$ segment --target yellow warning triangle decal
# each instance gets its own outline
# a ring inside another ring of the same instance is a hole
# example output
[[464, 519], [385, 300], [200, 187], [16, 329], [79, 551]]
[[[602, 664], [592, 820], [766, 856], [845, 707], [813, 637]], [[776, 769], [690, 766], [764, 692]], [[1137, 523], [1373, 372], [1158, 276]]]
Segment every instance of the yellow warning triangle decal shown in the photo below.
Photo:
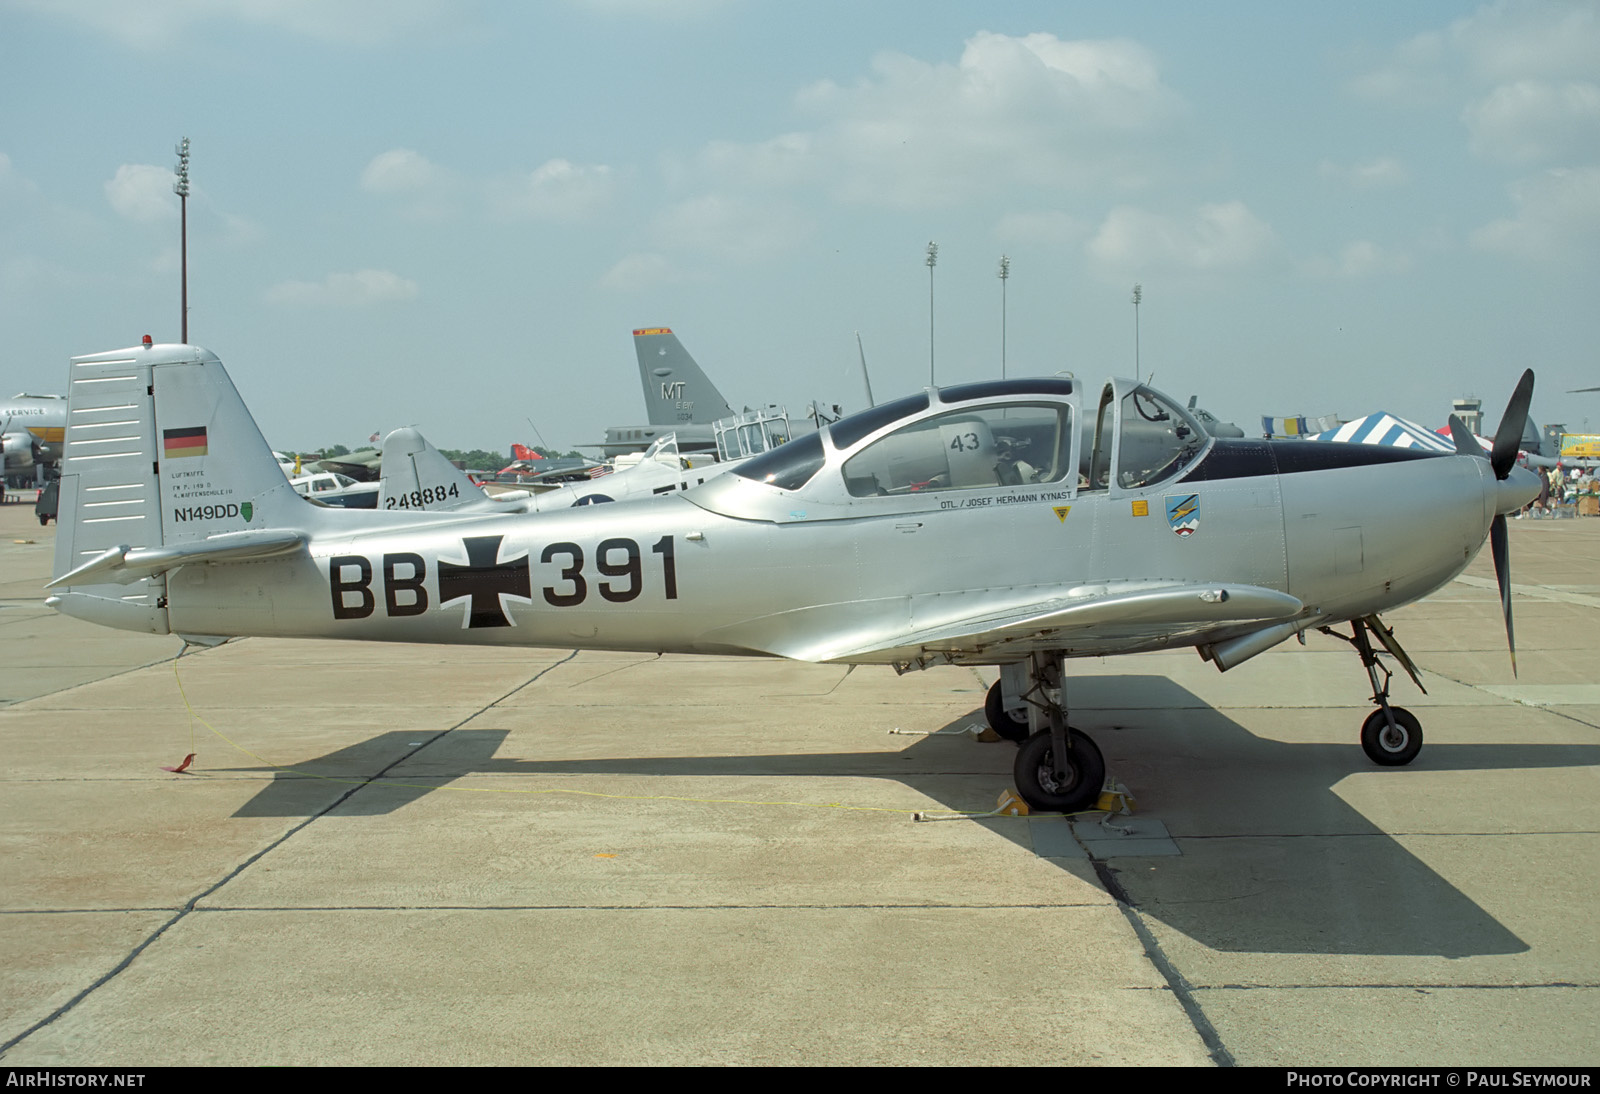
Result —
[[1059, 521], [1064, 523], [1067, 515], [1070, 511], [1071, 506], [1056, 506], [1052, 508]]

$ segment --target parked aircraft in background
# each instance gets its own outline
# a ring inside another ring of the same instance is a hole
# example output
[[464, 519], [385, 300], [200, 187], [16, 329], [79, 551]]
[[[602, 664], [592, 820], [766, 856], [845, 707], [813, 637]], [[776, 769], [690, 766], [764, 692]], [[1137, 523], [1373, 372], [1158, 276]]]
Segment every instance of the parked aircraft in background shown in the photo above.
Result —
[[1535, 495], [1534, 476], [1514, 463], [1534, 377], [1523, 374], [1488, 459], [1456, 421], [1454, 454], [1432, 455], [1385, 447], [1211, 438], [1179, 404], [1133, 380], [1086, 386], [1074, 378], [1015, 379], [932, 389], [879, 405], [743, 462], [699, 486], [658, 499], [512, 516], [383, 511], [359, 515], [310, 505], [287, 484], [219, 360], [199, 347], [163, 344], [73, 359], [51, 607], [99, 624], [208, 642], [249, 635], [775, 656], [822, 663], [891, 665], [902, 672], [943, 664], [1001, 666], [986, 711], [998, 731], [1023, 737], [1013, 770], [1019, 792], [1036, 810], [1089, 808], [1100, 792], [1105, 766], [1092, 739], [1067, 725], [1065, 659], [1189, 646], [1224, 671], [1313, 627], [1352, 643], [1378, 704], [1359, 733], [1364, 751], [1379, 765], [1409, 764], [1423, 744], [1419, 720], [1389, 702], [1389, 672], [1376, 647], [1416, 674], [1381, 613], [1426, 596], [1463, 571], [1489, 534], [1513, 651], [1506, 516]]
[[605, 469], [605, 465], [598, 461], [582, 457], [546, 457], [521, 444], [512, 444], [514, 460], [491, 475], [478, 475], [479, 479], [486, 482], [509, 483], [518, 488], [526, 486], [542, 487], [560, 483], [584, 480]]
[[41, 484], [59, 460], [67, 418], [67, 399], [62, 395], [33, 395], [22, 393], [8, 400], [0, 401], [0, 481], [26, 475]]
[[[609, 467], [594, 465], [595, 471], [563, 481], [548, 478], [523, 489], [497, 481], [479, 484], [448, 461], [414, 429], [396, 430], [385, 439], [380, 509], [443, 512], [531, 512], [661, 496], [690, 489], [727, 470], [740, 461], [769, 450], [786, 441], [791, 431], [786, 416], [779, 412], [744, 412], [713, 424], [718, 453], [679, 453], [672, 433], [656, 441], [642, 453], [616, 456]], [[482, 504], [486, 495], [492, 504]]]
[[372, 509], [377, 507], [380, 487], [377, 482], [359, 482], [340, 473], [328, 471], [315, 471], [292, 476], [289, 480], [296, 493], [324, 505], [355, 509]]
[[382, 449], [367, 447], [336, 457], [325, 457], [316, 461], [318, 470], [335, 472], [361, 483], [376, 482], [381, 472]]

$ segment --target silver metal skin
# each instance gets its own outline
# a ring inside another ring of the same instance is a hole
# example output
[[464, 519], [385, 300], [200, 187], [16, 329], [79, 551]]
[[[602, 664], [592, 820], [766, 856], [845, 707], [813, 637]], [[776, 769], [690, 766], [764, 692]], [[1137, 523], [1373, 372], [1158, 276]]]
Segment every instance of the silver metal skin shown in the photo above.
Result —
[[1087, 392], [1073, 379], [1015, 380], [936, 389], [877, 407], [757, 457], [696, 487], [660, 498], [532, 513], [354, 512], [317, 507], [292, 492], [218, 358], [199, 347], [161, 345], [73, 359], [54, 582], [48, 603], [61, 612], [104, 625], [203, 639], [248, 635], [776, 656], [819, 662], [920, 667], [941, 663], [993, 665], [1194, 645], [1223, 670], [1307, 628], [1365, 619], [1428, 594], [1462, 571], [1482, 545], [1491, 521], [1537, 493], [1532, 474], [1519, 470], [1500, 482], [1483, 457], [1215, 439], [1175, 401], [1126, 379]]

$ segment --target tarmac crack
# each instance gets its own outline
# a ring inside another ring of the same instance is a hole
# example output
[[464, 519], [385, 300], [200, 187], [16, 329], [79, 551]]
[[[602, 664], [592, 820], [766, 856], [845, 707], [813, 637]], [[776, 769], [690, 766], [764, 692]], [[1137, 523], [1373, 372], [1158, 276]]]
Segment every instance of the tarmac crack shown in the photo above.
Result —
[[1235, 1067], [1235, 1060], [1196, 998], [1195, 990], [1174, 964], [1143, 920], [1110, 864], [1098, 858], [1092, 858], [1093, 867], [1101, 883], [1142, 944], [1145, 956], [1166, 982], [1166, 986], [1185, 1013], [1213, 1061], [1221, 1067]]
[[1254, 983], [1199, 985], [1192, 988], [1195, 992], [1268, 990], [1278, 991], [1359, 990], [1405, 990], [1425, 993], [1461, 990], [1514, 990], [1559, 989], [1589, 990], [1600, 987], [1600, 982], [1586, 983], [1554, 981], [1539, 983], [1405, 983], [1349, 982], [1270, 984]]

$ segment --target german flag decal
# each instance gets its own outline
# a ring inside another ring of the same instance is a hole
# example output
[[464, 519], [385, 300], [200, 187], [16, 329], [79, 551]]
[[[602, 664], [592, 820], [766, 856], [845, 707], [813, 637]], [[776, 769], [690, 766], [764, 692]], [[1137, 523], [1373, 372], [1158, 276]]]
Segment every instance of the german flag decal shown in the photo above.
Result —
[[207, 427], [188, 428], [163, 430], [163, 447], [164, 455], [167, 459], [191, 456], [203, 456], [207, 454]]

